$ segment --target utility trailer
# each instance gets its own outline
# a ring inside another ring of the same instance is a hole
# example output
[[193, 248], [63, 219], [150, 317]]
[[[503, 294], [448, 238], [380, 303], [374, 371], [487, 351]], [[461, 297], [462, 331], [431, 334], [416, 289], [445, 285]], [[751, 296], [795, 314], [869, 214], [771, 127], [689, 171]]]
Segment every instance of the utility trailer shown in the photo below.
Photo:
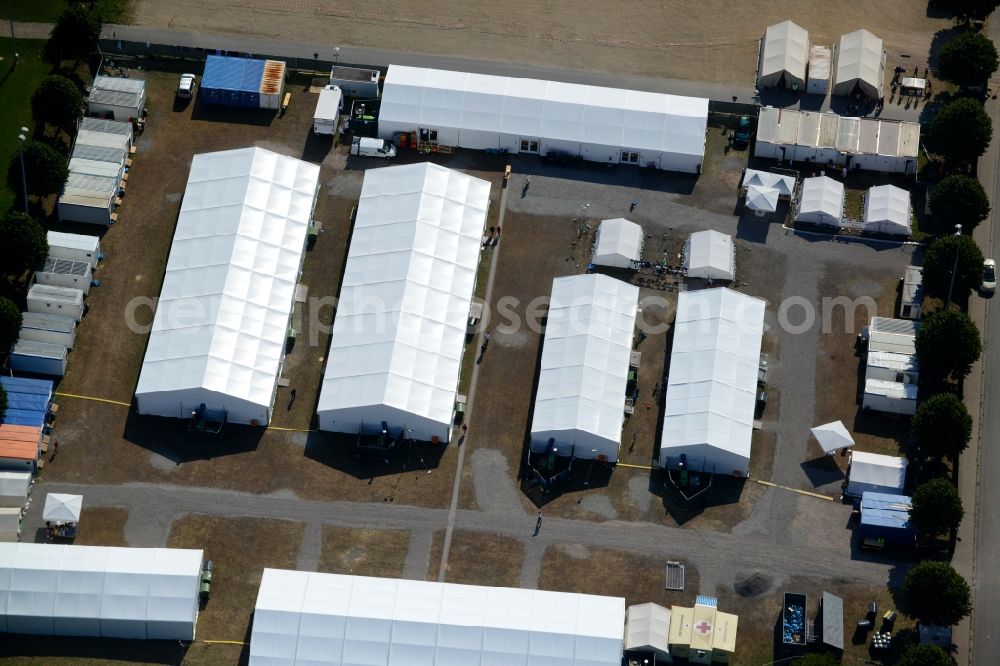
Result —
[[782, 643], [787, 646], [805, 646], [807, 641], [806, 626], [806, 608], [807, 598], [805, 594], [785, 592], [784, 595], [782, 611]]

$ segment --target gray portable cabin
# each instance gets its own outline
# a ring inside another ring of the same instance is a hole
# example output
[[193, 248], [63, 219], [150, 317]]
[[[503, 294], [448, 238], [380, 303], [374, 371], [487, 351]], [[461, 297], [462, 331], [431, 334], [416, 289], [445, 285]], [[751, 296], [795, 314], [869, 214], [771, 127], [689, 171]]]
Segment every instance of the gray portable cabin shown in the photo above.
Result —
[[78, 322], [82, 319], [85, 310], [83, 292], [79, 289], [38, 284], [30, 286], [27, 297], [28, 311], [36, 313], [58, 314], [71, 317]]
[[42, 269], [35, 272], [35, 281], [39, 284], [67, 287], [79, 289], [85, 294], [89, 293], [92, 280], [92, 270], [90, 264], [85, 262], [48, 257]]
[[22, 316], [22, 323], [19, 335], [19, 340], [63, 345], [68, 348], [72, 349], [75, 343], [75, 339], [77, 322], [71, 317], [55, 314], [24, 312]]
[[66, 371], [68, 350], [66, 346], [62, 345], [24, 340], [19, 340], [12, 348], [9, 358], [9, 364], [12, 371], [57, 376], [62, 377]]
[[47, 238], [49, 249], [49, 257], [54, 258], [85, 262], [89, 264], [92, 269], [96, 268], [101, 255], [100, 248], [100, 238], [92, 235], [67, 233], [52, 231], [48, 231]]
[[69, 175], [58, 201], [57, 210], [60, 219], [107, 226], [113, 222], [114, 203], [120, 187], [132, 138], [132, 127], [131, 123], [93, 118], [83, 118], [69, 163]]
[[902, 287], [899, 317], [904, 319], [917, 320], [921, 319], [924, 293], [922, 283], [922, 268], [914, 266], [908, 266], [904, 274]]
[[363, 69], [350, 67], [334, 66], [331, 71], [329, 84], [339, 87], [345, 96], [361, 99], [375, 99], [379, 97], [379, 83], [381, 72], [376, 69]]
[[820, 631], [820, 639], [823, 645], [841, 652], [844, 648], [843, 599], [824, 590], [821, 599], [819, 627]]
[[97, 76], [94, 80], [88, 99], [88, 113], [93, 116], [105, 118], [112, 118], [119, 121], [127, 121], [133, 118], [139, 118], [145, 105], [146, 96], [145, 81], [141, 79], [104, 76]]

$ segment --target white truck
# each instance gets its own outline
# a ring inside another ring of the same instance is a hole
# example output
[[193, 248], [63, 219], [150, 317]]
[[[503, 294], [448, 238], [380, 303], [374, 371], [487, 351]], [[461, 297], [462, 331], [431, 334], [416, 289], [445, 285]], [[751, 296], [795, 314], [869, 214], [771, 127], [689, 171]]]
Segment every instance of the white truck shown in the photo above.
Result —
[[374, 138], [354, 137], [351, 148], [351, 155], [375, 157], [390, 159], [396, 157], [396, 150], [395, 146], [385, 140]]
[[314, 117], [313, 133], [320, 135], [332, 135], [336, 132], [340, 113], [343, 105], [343, 94], [339, 87], [332, 85], [328, 85], [320, 91]]

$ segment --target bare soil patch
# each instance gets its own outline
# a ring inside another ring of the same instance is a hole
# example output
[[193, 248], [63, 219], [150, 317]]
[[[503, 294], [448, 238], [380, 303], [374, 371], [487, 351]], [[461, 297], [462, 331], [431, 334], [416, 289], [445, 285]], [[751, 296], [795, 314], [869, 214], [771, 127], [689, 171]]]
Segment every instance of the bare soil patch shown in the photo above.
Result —
[[406, 530], [375, 530], [344, 528], [324, 526], [322, 532], [322, 552], [317, 570], [322, 572], [394, 578], [401, 577], [406, 557], [410, 536]]

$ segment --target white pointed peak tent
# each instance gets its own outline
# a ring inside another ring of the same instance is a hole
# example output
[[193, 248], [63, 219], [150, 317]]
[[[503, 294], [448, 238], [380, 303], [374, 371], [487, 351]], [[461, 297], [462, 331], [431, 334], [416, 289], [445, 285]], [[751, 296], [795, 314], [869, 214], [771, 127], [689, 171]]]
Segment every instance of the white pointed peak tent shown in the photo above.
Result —
[[844, 184], [826, 176], [819, 176], [804, 179], [795, 219], [797, 221], [832, 226], [841, 226], [843, 218], [845, 191]]
[[762, 37], [760, 59], [758, 71], [758, 86], [782, 89], [805, 90], [807, 65], [809, 57], [809, 36], [806, 30], [790, 21], [786, 21], [769, 26]]
[[830, 455], [839, 449], [846, 447], [853, 446], [855, 443], [849, 432], [840, 420], [814, 427], [811, 432], [826, 454]]
[[78, 523], [80, 518], [82, 508], [83, 496], [70, 494], [51, 493], [47, 495], [43, 513], [43, 520], [50, 522], [61, 522]]
[[778, 190], [780, 197], [791, 197], [795, 189], [796, 179], [792, 176], [752, 169], [745, 169], [741, 187], [746, 188], [753, 185], [765, 188], [772, 188]]
[[757, 216], [762, 216], [767, 213], [771, 213], [776, 211], [779, 191], [774, 188], [751, 185], [747, 187], [746, 200], [746, 207], [754, 211]]
[[733, 280], [735, 276], [735, 256], [733, 240], [731, 236], [714, 230], [703, 230], [690, 235], [685, 245], [684, 264], [688, 277], [717, 280]]
[[592, 263], [597, 265], [621, 268], [631, 268], [632, 262], [641, 260], [644, 239], [641, 226], [623, 218], [602, 220], [598, 228], [595, 241]]
[[870, 188], [865, 198], [864, 206], [863, 229], [867, 231], [887, 234], [908, 236], [911, 232], [911, 207], [909, 191], [890, 185], [883, 185]]

